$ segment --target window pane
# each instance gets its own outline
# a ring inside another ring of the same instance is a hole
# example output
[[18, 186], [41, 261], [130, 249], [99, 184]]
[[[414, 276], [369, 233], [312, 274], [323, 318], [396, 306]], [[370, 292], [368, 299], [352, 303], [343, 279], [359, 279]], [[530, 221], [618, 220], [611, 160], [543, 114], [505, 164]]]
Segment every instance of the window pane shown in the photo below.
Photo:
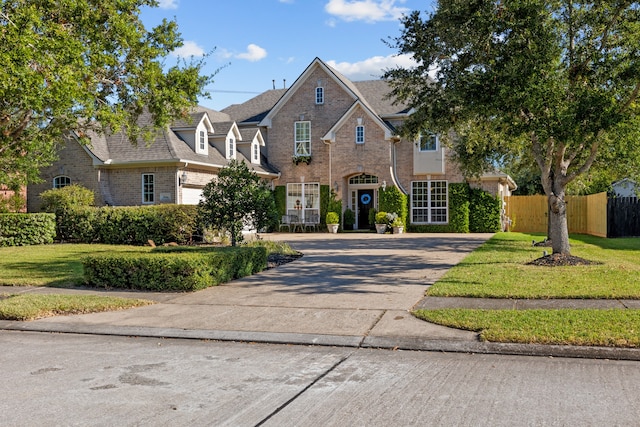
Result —
[[364, 126], [357, 126], [356, 129], [356, 143], [358, 143], [360, 144], [365, 142], [364, 135]]
[[429, 133], [424, 135], [421, 134], [419, 138], [419, 145], [420, 151], [437, 151], [437, 135]]
[[154, 174], [142, 174], [143, 188], [143, 200], [142, 198], [143, 203], [154, 203]]
[[53, 188], [62, 188], [71, 184], [71, 181], [69, 177], [65, 176], [59, 176], [54, 178], [53, 183]]
[[318, 87], [317, 89], [316, 87], [316, 104], [323, 104], [324, 102], [324, 91], [322, 87]]
[[312, 153], [310, 151], [311, 146], [310, 125], [309, 120], [304, 122], [295, 122], [295, 155], [302, 156], [308, 156]]

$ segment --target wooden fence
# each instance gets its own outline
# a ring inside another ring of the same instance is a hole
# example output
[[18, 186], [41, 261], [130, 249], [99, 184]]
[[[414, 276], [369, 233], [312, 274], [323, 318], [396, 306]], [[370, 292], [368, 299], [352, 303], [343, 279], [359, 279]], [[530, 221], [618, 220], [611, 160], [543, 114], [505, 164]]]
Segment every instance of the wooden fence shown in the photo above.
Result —
[[[567, 196], [567, 217], [569, 232], [573, 233], [588, 234], [607, 238], [607, 193], [599, 193], [594, 195], [584, 196]], [[548, 207], [547, 197], [543, 195], [535, 195], [533, 196], [510, 196], [505, 198], [506, 204], [506, 215], [512, 222], [511, 231], [547, 233]]]

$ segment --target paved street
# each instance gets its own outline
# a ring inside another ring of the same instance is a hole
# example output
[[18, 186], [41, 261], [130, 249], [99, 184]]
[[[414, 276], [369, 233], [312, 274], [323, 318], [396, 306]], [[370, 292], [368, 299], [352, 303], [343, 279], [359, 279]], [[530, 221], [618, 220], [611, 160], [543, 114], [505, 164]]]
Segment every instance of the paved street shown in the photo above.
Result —
[[395, 425], [518, 426], [592, 426], [637, 425], [640, 413], [640, 363], [631, 361], [620, 361], [496, 355], [481, 355], [307, 346], [293, 346], [206, 341], [1, 331], [0, 339], [3, 393], [0, 402], [0, 424], [4, 426], [207, 426], [211, 425], [244, 426], [384, 426]]

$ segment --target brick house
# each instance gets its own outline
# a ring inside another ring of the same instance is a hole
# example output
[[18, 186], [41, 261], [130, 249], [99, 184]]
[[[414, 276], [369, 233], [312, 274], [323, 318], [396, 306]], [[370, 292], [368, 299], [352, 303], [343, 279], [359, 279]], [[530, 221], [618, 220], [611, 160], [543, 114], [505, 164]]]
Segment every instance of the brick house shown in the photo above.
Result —
[[[426, 133], [413, 140], [401, 139], [395, 130], [411, 112], [404, 106], [395, 104], [387, 98], [390, 88], [384, 80], [352, 82], [316, 57], [290, 88], [269, 90], [241, 104], [229, 106], [220, 112], [199, 108], [192, 115], [192, 121], [175, 123], [157, 137], [150, 147], [132, 145], [121, 135], [93, 138], [90, 146], [82, 146], [71, 138], [59, 155], [61, 159], [41, 174], [47, 183], [29, 188], [29, 211], [38, 209], [37, 194], [49, 188], [76, 182], [95, 190], [98, 204], [131, 205], [166, 203], [197, 204], [202, 189], [231, 158], [239, 158], [251, 165], [260, 175], [285, 191], [287, 212], [305, 219], [319, 220], [322, 188], [333, 190], [342, 201], [343, 209], [350, 208], [357, 214], [355, 228], [369, 229], [368, 211], [378, 206], [379, 187], [395, 186], [410, 197], [409, 220], [414, 224], [447, 224], [449, 215], [448, 184], [466, 181], [435, 134]], [[506, 174], [494, 173], [470, 184], [502, 197], [510, 195], [517, 186]]]
[[[233, 117], [241, 129], [259, 129], [267, 142], [265, 152], [271, 167], [280, 172], [280, 176], [273, 181], [275, 186], [286, 186], [286, 213], [302, 216], [316, 215], [320, 208], [320, 189], [324, 185], [334, 190], [344, 209], [349, 208], [356, 212], [356, 229], [370, 228], [368, 210], [378, 207], [378, 188], [395, 185], [410, 198], [409, 220], [414, 224], [446, 224], [448, 220], [448, 184], [466, 181], [456, 165], [448, 159], [446, 151], [436, 135], [425, 134], [412, 141], [398, 137], [396, 129], [410, 113], [406, 106], [396, 105], [386, 96], [390, 91], [388, 84], [381, 80], [352, 82], [317, 57], [304, 71], [288, 90], [270, 90], [243, 104], [231, 106], [221, 111]], [[495, 173], [486, 175], [470, 184], [502, 197], [510, 195], [517, 186], [507, 174]]]

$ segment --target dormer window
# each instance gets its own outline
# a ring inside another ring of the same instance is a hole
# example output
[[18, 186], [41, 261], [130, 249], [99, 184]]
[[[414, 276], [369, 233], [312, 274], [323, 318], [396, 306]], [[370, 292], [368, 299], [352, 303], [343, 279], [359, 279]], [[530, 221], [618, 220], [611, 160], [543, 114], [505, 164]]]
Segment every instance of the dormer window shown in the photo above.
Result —
[[258, 144], [253, 143], [253, 162], [255, 163], [259, 163], [259, 148]]
[[235, 142], [234, 138], [229, 138], [229, 149], [228, 154], [229, 152], [228, 158], [231, 159], [235, 158]]
[[324, 88], [322, 87], [317, 87], [315, 90], [315, 103], [318, 104], [324, 104]]
[[356, 144], [364, 144], [365, 140], [365, 130], [363, 125], [358, 125], [357, 127], [356, 125], [355, 140]]
[[206, 135], [205, 131], [201, 130], [200, 132], [199, 130], [199, 140], [198, 138], [199, 150], [202, 152], [204, 152], [206, 147]]

